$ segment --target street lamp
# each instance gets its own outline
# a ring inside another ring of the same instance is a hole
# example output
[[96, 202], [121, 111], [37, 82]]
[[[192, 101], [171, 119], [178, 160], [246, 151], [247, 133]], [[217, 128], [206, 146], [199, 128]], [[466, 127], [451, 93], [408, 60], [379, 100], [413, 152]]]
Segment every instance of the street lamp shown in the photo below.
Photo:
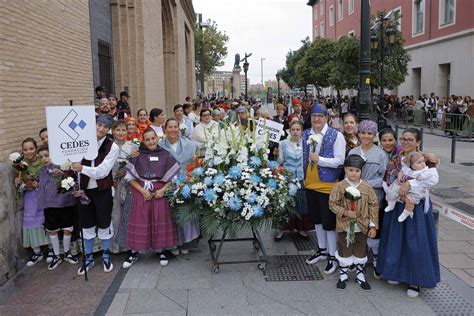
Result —
[[370, 43], [369, 39], [370, 33], [370, 0], [361, 0], [361, 5], [360, 28], [361, 32], [360, 37], [359, 64], [359, 79], [358, 102], [359, 107], [358, 112], [358, 118], [361, 120], [369, 119], [371, 114], [372, 102], [370, 87], [370, 76], [371, 72], [370, 67], [371, 63], [370, 54]]
[[[390, 20], [389, 15], [385, 18], [383, 12], [379, 12], [379, 17], [376, 24], [372, 27], [372, 33], [370, 37], [371, 49], [375, 51], [380, 48], [380, 88], [379, 103], [384, 102], [384, 63], [385, 51], [386, 47], [385, 42], [391, 45], [395, 43], [395, 36], [396, 32], [394, 28], [390, 25], [386, 26], [386, 22]], [[378, 38], [374, 29], [378, 27], [380, 28], [380, 33]]]
[[248, 86], [247, 73], [249, 68], [249, 64], [246, 60], [243, 65], [243, 67], [245, 75], [245, 99], [248, 100]]
[[204, 69], [205, 65], [204, 60], [204, 36], [203, 29], [209, 26], [209, 23], [205, 22], [202, 21], [202, 14], [198, 14], [199, 22], [198, 24], [201, 32], [201, 37], [200, 58], [200, 73], [201, 93], [201, 97], [203, 97], [204, 93]]
[[234, 96], [234, 79], [232, 76], [230, 79], [231, 86], [230, 90], [231, 89], [231, 97], [233, 100]]
[[276, 76], [277, 82], [277, 91], [278, 99], [280, 99], [280, 79], [281, 79], [279, 74], [277, 72]]

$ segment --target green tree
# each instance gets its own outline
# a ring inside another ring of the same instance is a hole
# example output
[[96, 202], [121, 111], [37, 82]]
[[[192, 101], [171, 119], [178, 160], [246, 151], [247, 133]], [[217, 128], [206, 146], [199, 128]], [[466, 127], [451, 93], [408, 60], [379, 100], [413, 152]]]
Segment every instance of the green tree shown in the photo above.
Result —
[[360, 43], [358, 39], [354, 37], [350, 37], [342, 36], [336, 44], [335, 48], [334, 57], [329, 77], [329, 82], [337, 91], [345, 89], [357, 89], [359, 84], [359, 53]]
[[311, 44], [309, 37], [304, 38], [306, 39], [301, 40], [302, 46], [294, 51], [290, 50], [286, 56], [286, 66], [278, 71], [281, 79], [291, 88], [299, 88], [304, 87], [310, 82], [304, 82], [301, 77], [296, 71], [296, 66], [299, 60], [303, 58], [307, 49], [308, 49]]
[[228, 53], [226, 44], [230, 38], [225, 33], [218, 30], [217, 25], [215, 21], [208, 20], [207, 22], [209, 26], [202, 29], [199, 27], [199, 23], [196, 23], [196, 29], [194, 34], [195, 38], [195, 66], [196, 76], [199, 77], [201, 72], [201, 55], [200, 53], [202, 45], [204, 45], [204, 75], [207, 76], [211, 74], [217, 67], [224, 65], [224, 60]]
[[[389, 44], [388, 40], [384, 40], [384, 79], [384, 87], [388, 89], [393, 89], [403, 83], [408, 73], [408, 64], [411, 59], [410, 55], [403, 47], [404, 41], [402, 33], [398, 29], [399, 17], [396, 16], [392, 21], [391, 25], [395, 32], [395, 40], [393, 44]], [[380, 83], [381, 57], [380, 53], [381, 45], [380, 41], [379, 41], [377, 50], [371, 52], [371, 78], [372, 76], [371, 84], [373, 88], [380, 88]], [[379, 40], [380, 36], [381, 29], [380, 27], [375, 30], [375, 34]], [[384, 30], [388, 29], [384, 26]]]
[[298, 61], [296, 68], [297, 77], [301, 80], [315, 85], [319, 92], [319, 88], [330, 86], [329, 75], [331, 72], [333, 65], [333, 60], [335, 52], [336, 44], [334, 41], [324, 38], [317, 38], [311, 43], [310, 47], [306, 50], [303, 58]]

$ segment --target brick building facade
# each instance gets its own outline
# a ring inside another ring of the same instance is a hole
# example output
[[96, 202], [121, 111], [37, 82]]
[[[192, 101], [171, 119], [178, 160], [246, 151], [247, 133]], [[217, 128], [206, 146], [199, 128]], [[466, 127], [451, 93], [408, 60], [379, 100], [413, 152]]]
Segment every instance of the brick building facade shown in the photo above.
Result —
[[[371, 0], [371, 14], [374, 15], [379, 11], [389, 12], [393, 10], [400, 19], [400, 29], [405, 40], [404, 46], [411, 56], [412, 60], [408, 66], [408, 75], [404, 83], [399, 86], [396, 92], [400, 95], [413, 95], [417, 98], [420, 94], [434, 92], [442, 97], [450, 94], [463, 95], [472, 95], [474, 91], [474, 32], [474, 21], [471, 16], [474, 11], [474, 1], [468, 0]], [[360, 36], [360, 0], [310, 0], [307, 4], [312, 7], [313, 38], [324, 37], [336, 40], [343, 36]]]

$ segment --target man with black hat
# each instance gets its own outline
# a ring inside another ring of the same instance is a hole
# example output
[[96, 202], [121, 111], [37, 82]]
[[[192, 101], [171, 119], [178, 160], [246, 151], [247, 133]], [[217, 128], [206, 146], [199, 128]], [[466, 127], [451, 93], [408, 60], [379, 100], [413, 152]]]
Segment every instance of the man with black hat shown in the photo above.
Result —
[[367, 261], [367, 237], [375, 238], [378, 222], [378, 206], [377, 197], [371, 186], [365, 181], [361, 179], [362, 168], [365, 163], [365, 159], [358, 155], [352, 154], [347, 157], [344, 163], [345, 175], [345, 179], [334, 186], [331, 192], [329, 202], [329, 206], [332, 212], [336, 215], [337, 219], [338, 249], [335, 255], [339, 263], [340, 277], [336, 287], [340, 290], [345, 289], [348, 281], [348, 270], [351, 265], [356, 265], [356, 281], [364, 291], [370, 291], [371, 287], [365, 278], [365, 265]]
[[118, 117], [117, 115], [118, 120], [123, 120], [126, 116], [130, 116], [131, 115], [130, 108], [128, 102], [128, 98], [129, 100], [130, 96], [127, 91], [122, 91], [120, 94], [120, 101], [118, 102], [116, 107], [117, 109]]
[[81, 173], [80, 180], [80, 185], [91, 202], [86, 205], [82, 205], [80, 210], [81, 214], [86, 261], [85, 270], [82, 266], [78, 271], [78, 275], [82, 275], [94, 266], [93, 251], [95, 237], [98, 236], [102, 243], [103, 255], [103, 266], [104, 272], [111, 272], [113, 267], [110, 257], [110, 251], [111, 239], [113, 235], [113, 227], [111, 223], [111, 216], [113, 205], [112, 189], [113, 184], [112, 169], [119, 155], [119, 147], [110, 139], [106, 136], [112, 125], [112, 118], [106, 114], [100, 114], [96, 120], [96, 126], [98, 146], [98, 155], [94, 161], [83, 159], [81, 163], [73, 163], [70, 169]]

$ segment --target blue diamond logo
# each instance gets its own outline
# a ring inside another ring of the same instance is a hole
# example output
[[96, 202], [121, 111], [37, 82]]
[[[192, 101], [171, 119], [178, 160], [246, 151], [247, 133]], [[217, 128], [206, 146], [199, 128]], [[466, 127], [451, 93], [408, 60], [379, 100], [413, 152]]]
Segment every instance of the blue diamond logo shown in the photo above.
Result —
[[81, 120], [78, 125], [81, 129], [84, 129], [87, 124], [82, 120]]
[[77, 126], [77, 125], [74, 121], [74, 120], [70, 122], [69, 127], [74, 130]]

